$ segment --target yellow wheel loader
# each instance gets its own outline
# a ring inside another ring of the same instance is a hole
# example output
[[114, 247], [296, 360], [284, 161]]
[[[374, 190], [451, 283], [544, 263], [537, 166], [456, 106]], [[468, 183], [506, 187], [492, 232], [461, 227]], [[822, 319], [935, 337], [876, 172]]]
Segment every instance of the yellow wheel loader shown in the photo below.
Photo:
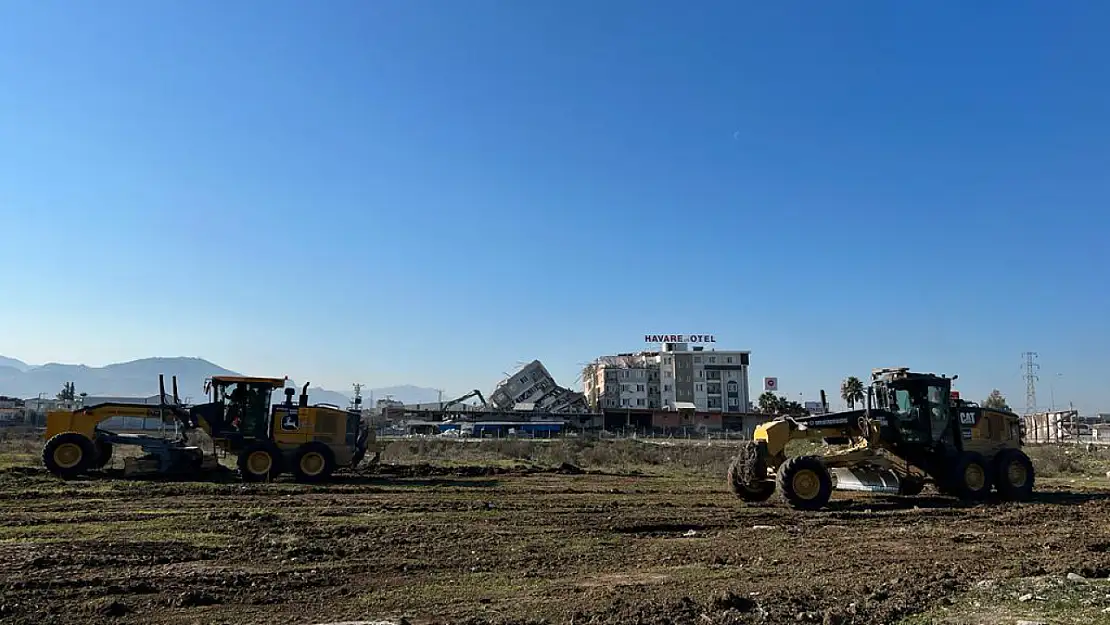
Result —
[[[913, 496], [919, 494], [927, 483], [932, 483], [940, 492], [967, 500], [984, 500], [994, 489], [1002, 499], [1023, 500], [1031, 496], [1035, 480], [1033, 465], [1022, 449], [1021, 419], [1011, 412], [987, 408], [959, 399], [950, 387], [955, 377], [912, 372], [907, 368], [885, 368], [873, 370], [864, 409], [794, 418], [782, 417], [757, 426], [752, 441], [744, 444], [730, 466], [727, 478], [730, 491], [746, 502], [766, 501], [777, 491], [794, 508], [808, 510], [824, 508], [835, 489]], [[787, 444], [797, 440], [820, 440], [838, 449], [818, 455], [786, 457]]]
[[[43, 461], [48, 470], [61, 477], [73, 477], [108, 465], [115, 445], [139, 446], [146, 454], [125, 460], [125, 474], [193, 474], [220, 466], [214, 454], [205, 454], [196, 435], [203, 431], [212, 440], [212, 447], [236, 455], [239, 472], [246, 482], [272, 479], [287, 471], [300, 482], [326, 481], [338, 467], [357, 467], [372, 449], [375, 465], [380, 453], [373, 431], [361, 417], [359, 397], [348, 410], [325, 403], [309, 407], [306, 383], [296, 405], [292, 400], [296, 389], [285, 388], [285, 403], [271, 407], [272, 391], [284, 387], [287, 379], [232, 376], [216, 376], [206, 381], [205, 389], [209, 402], [187, 407], [177, 399], [177, 385], [174, 377], [172, 401], [167, 398], [160, 375], [161, 404], [108, 403], [82, 407], [69, 411], [51, 411], [47, 417]], [[112, 417], [154, 417], [173, 427], [174, 437], [112, 432], [101, 425]]]

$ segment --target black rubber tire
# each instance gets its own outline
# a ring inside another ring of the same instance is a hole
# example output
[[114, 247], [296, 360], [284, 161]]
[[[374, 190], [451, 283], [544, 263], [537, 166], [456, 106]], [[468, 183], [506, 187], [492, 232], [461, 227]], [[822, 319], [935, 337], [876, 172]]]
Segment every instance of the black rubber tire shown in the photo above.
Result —
[[[1018, 449], [1004, 449], [996, 455], [993, 463], [995, 488], [1002, 499], [1013, 501], [1026, 501], [1032, 498], [1035, 482], [1035, 472], [1032, 462], [1024, 452]], [[1010, 470], [1019, 466], [1025, 477], [1024, 481], [1015, 484]]]
[[96, 469], [102, 469], [110, 463], [113, 455], [113, 445], [110, 443], [98, 437], [94, 442], [95, 454], [95, 458], [91, 466]]
[[[961, 454], [949, 478], [948, 490], [963, 501], [982, 501], [989, 496], [993, 484], [991, 466], [982, 454], [972, 451], [966, 451]], [[967, 479], [971, 471], [981, 475], [981, 484], [977, 485], [970, 484]]]
[[[75, 477], [85, 472], [91, 467], [96, 455], [96, 450], [92, 441], [85, 436], [74, 432], [65, 432], [56, 435], [47, 441], [42, 450], [42, 461], [46, 468], [55, 475], [66, 479]], [[74, 461], [64, 462], [56, 454], [63, 447], [71, 451], [71, 446], [76, 446], [80, 451], [80, 456]]]
[[[274, 445], [267, 441], [258, 441], [247, 446], [238, 456], [237, 464], [241, 478], [245, 482], [260, 482], [275, 479], [282, 471], [282, 456], [280, 450]], [[270, 463], [268, 469], [263, 472], [252, 470], [250, 460], [253, 455], [263, 453], [270, 455]]]
[[[737, 465], [742, 459], [738, 456], [729, 466], [727, 474], [727, 484], [731, 492], [743, 501], [750, 503], [765, 502], [775, 493], [775, 482], [770, 480], [761, 480], [750, 483], [745, 481], [740, 477]], [[766, 463], [760, 458], [756, 463], [757, 471], [761, 471], [761, 474], [766, 474]]]
[[[785, 501], [793, 508], [801, 510], [816, 510], [824, 507], [830, 500], [833, 488], [831, 475], [821, 459], [815, 456], [802, 456], [789, 459], [779, 467], [777, 474], [777, 487]], [[815, 490], [810, 493], [799, 493], [795, 479], [804, 473], [814, 473], [817, 481]]]
[[[336, 461], [334, 453], [327, 445], [319, 442], [309, 442], [297, 448], [293, 456], [291, 470], [297, 482], [314, 483], [328, 480], [336, 469]], [[321, 470], [316, 474], [307, 473], [301, 462], [310, 455], [316, 456], [323, 464]]]

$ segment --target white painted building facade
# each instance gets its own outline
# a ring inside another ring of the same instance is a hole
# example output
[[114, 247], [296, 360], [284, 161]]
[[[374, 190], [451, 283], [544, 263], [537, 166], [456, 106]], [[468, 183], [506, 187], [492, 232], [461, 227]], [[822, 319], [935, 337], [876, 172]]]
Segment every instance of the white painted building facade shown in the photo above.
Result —
[[679, 403], [693, 403], [700, 412], [747, 412], [751, 410], [748, 371], [751, 352], [744, 350], [707, 350], [682, 343], [667, 343], [659, 350], [600, 357], [583, 371], [584, 390], [587, 400], [594, 409], [659, 409], [674, 410]]

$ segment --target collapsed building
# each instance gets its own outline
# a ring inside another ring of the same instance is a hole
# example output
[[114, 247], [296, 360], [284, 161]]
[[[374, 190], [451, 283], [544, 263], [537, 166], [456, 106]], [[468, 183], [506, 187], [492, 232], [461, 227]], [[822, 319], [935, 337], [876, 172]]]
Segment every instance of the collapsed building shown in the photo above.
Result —
[[494, 409], [514, 411], [530, 411], [548, 413], [585, 413], [590, 411], [585, 395], [558, 385], [551, 374], [539, 360], [533, 360], [499, 383], [490, 397], [489, 403]]

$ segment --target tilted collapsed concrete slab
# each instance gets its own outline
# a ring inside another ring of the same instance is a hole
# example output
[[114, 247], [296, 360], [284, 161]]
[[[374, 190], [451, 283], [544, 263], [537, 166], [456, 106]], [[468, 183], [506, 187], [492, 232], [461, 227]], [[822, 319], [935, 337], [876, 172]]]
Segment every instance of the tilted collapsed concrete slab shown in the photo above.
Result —
[[559, 386], [544, 365], [538, 360], [534, 360], [519, 369], [512, 375], [500, 383], [491, 394], [490, 403], [493, 407], [503, 410], [525, 409], [540, 412], [559, 412], [564, 413], [589, 411], [584, 395], [565, 387]]

